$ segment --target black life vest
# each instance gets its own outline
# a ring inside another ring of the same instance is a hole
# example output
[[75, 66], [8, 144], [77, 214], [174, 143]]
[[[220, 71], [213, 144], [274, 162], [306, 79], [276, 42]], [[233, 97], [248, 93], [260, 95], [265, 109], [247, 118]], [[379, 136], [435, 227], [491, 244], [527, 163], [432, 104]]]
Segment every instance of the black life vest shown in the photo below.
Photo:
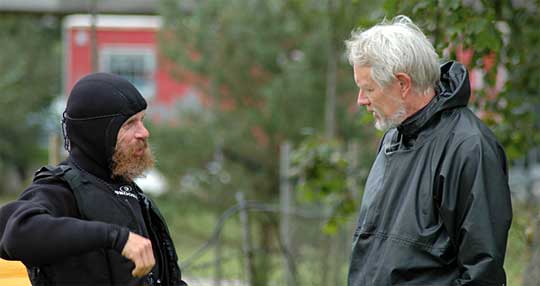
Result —
[[80, 171], [77, 167], [70, 165], [60, 165], [56, 167], [46, 166], [41, 168], [34, 176], [34, 181], [47, 176], [54, 176], [68, 183], [74, 195], [82, 219], [92, 221], [99, 221], [126, 227], [133, 232], [140, 233], [140, 223], [145, 223], [154, 248], [160, 255], [156, 258], [160, 271], [160, 279], [152, 272], [140, 281], [130, 276], [134, 264], [113, 249], [101, 249], [69, 258], [64, 261], [49, 266], [28, 268], [29, 275], [33, 285], [71, 285], [75, 282], [79, 283], [83, 280], [86, 285], [127, 285], [144, 283], [146, 285], [173, 285], [178, 286], [187, 285], [181, 279], [181, 273], [177, 263], [178, 259], [174, 245], [163, 217], [152, 201], [139, 190], [133, 190], [132, 194], [135, 194], [141, 203], [141, 208], [145, 222], [138, 222], [131, 205], [119, 197], [106, 183], [87, 173]]

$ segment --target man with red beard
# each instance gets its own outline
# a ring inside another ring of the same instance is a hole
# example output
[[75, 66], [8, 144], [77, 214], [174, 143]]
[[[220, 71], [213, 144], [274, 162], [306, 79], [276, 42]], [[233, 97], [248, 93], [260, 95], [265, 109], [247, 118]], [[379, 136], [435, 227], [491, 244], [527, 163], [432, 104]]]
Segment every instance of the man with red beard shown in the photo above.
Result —
[[10, 260], [20, 260], [26, 265], [32, 285], [186, 285], [182, 280], [175, 249], [166, 224], [154, 203], [140, 190], [133, 180], [141, 176], [154, 162], [147, 140], [149, 133], [143, 123], [147, 103], [133, 85], [121, 77], [104, 73], [97, 73], [86, 76], [77, 82], [71, 91], [64, 114], [63, 124], [69, 157], [58, 166], [41, 168], [34, 177], [33, 183], [23, 192], [18, 200], [8, 204], [0, 209], [0, 257]]

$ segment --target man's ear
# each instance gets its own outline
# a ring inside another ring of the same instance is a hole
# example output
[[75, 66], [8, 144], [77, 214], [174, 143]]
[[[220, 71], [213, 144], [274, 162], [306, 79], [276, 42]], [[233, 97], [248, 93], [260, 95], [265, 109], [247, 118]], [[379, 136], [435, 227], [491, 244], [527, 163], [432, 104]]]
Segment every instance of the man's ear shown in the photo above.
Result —
[[411, 95], [412, 87], [412, 80], [410, 76], [408, 74], [400, 72], [401, 73], [396, 73], [395, 76], [400, 86], [400, 90], [402, 98], [405, 99], [410, 93]]

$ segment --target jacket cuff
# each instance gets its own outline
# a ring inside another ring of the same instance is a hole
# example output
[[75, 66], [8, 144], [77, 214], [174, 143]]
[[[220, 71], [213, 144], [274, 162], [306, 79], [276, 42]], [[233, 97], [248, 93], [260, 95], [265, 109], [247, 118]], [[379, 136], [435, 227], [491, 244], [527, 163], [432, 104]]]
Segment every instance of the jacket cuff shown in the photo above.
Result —
[[109, 232], [109, 237], [110, 247], [120, 253], [121, 253], [128, 239], [129, 234], [129, 230], [127, 228], [123, 227], [113, 226]]

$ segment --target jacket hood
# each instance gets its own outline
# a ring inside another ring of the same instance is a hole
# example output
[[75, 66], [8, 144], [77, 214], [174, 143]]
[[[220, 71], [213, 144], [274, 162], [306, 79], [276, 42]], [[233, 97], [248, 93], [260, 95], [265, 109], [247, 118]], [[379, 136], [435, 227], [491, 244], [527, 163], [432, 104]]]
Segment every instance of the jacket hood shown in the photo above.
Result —
[[460, 63], [455, 61], [451, 61], [441, 65], [441, 77], [435, 89], [436, 94], [429, 104], [419, 111], [407, 119], [397, 127], [398, 131], [407, 137], [412, 137], [422, 130], [425, 125], [439, 113], [445, 110], [466, 106], [470, 97], [470, 84], [467, 69]]
[[124, 122], [129, 118], [147, 107], [146, 101], [135, 87], [128, 81], [120, 76], [104, 73], [94, 73], [84, 77], [77, 82], [73, 88], [68, 99], [64, 116], [65, 129], [69, 147], [70, 155], [79, 166], [89, 172], [103, 179], [111, 180], [111, 165], [118, 132]]

